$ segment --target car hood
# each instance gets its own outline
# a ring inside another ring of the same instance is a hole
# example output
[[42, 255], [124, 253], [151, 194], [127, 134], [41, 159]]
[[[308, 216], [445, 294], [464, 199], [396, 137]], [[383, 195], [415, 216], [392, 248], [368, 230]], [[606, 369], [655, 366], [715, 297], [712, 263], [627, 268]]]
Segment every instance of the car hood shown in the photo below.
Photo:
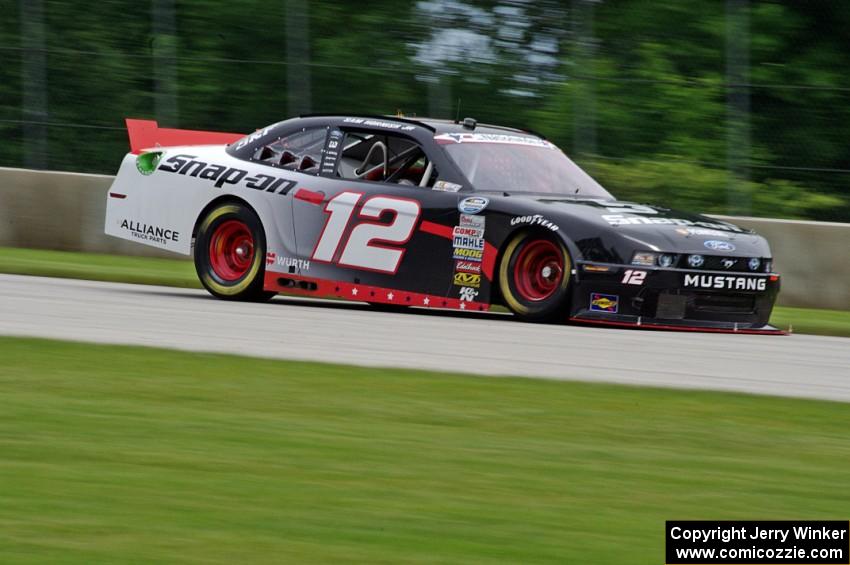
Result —
[[569, 198], [541, 196], [529, 198], [534, 201], [533, 207], [549, 220], [561, 224], [569, 231], [568, 225], [577, 223], [585, 228], [577, 231], [603, 233], [637, 250], [641, 249], [665, 252], [767, 257], [771, 255], [766, 240], [751, 230], [739, 227], [731, 223], [701, 215], [673, 210], [658, 206], [613, 200]]

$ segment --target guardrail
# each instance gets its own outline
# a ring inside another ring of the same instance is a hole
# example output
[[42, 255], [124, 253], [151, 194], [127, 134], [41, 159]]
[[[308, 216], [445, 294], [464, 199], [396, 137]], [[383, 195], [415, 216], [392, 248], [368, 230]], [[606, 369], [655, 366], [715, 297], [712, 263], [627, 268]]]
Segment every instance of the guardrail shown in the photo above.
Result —
[[[26, 170], [0, 167], [0, 246], [53, 249], [139, 256], [180, 257], [171, 253], [106, 236], [103, 231], [107, 189], [112, 182], [113, 176]], [[850, 224], [740, 217], [714, 216], [755, 230], [769, 239], [774, 254], [777, 271], [782, 274], [782, 290], [779, 297], [779, 305], [850, 310]]]

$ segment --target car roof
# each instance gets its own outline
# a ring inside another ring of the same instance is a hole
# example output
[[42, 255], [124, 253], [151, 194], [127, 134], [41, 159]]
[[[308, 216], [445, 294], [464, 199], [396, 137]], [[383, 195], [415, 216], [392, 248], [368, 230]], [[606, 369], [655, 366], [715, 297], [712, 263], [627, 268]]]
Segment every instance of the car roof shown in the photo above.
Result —
[[474, 129], [466, 128], [462, 122], [452, 120], [423, 117], [414, 117], [390, 115], [344, 114], [309, 114], [299, 116], [299, 118], [319, 118], [334, 119], [357, 118], [399, 122], [423, 127], [437, 134], [452, 133], [468, 133], [472, 132], [490, 134], [521, 134], [545, 139], [544, 137], [532, 131], [504, 126], [478, 123]]

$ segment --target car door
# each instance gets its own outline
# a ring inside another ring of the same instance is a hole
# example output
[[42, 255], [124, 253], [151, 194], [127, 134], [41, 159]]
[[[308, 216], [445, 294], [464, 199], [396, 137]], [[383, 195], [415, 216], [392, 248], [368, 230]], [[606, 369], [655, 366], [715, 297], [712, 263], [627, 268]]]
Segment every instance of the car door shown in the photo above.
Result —
[[[392, 289], [445, 297], [451, 292], [453, 269], [452, 229], [458, 222], [458, 194], [431, 189], [438, 175], [424, 148], [413, 139], [397, 133], [360, 128], [356, 129], [332, 129], [328, 138], [321, 178], [317, 178], [313, 187], [304, 187], [296, 191], [292, 200], [299, 262], [305, 267], [301, 272], [311, 278], [360, 284], [381, 289]], [[368, 296], [351, 296], [368, 301]]]

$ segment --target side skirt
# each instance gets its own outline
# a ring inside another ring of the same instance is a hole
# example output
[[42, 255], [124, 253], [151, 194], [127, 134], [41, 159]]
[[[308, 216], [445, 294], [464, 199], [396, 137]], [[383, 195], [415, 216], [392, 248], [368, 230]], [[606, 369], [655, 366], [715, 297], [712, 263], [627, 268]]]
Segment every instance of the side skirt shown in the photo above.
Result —
[[419, 293], [355, 283], [308, 278], [290, 274], [266, 271], [264, 281], [264, 290], [287, 295], [342, 299], [352, 301], [432, 308], [475, 311], [490, 311], [490, 304], [472, 301], [464, 301], [459, 299]]

